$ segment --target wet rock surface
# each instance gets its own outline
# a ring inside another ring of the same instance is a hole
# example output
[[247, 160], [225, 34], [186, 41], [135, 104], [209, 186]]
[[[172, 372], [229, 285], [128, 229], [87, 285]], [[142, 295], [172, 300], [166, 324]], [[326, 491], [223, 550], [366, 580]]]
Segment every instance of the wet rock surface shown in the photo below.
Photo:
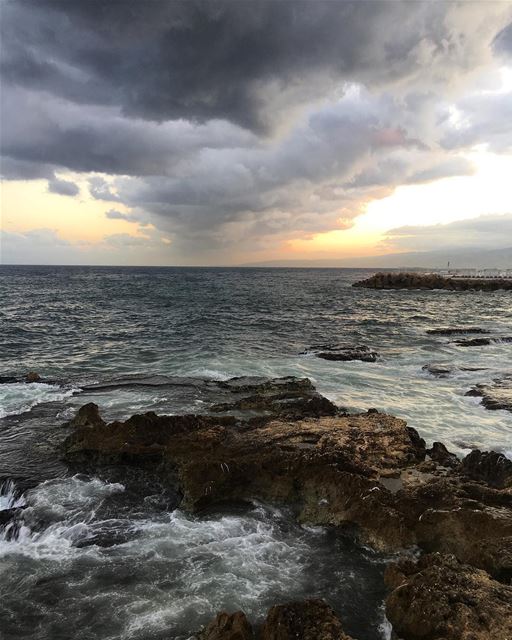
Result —
[[456, 335], [475, 334], [481, 334], [488, 333], [486, 330], [480, 327], [447, 327], [443, 328], [436, 328], [427, 330], [427, 334], [431, 335], [448, 336]]
[[[509, 615], [509, 590], [504, 584], [512, 578], [512, 463], [499, 453], [474, 451], [461, 461], [438, 441], [428, 450], [417, 432], [404, 421], [373, 409], [356, 415], [343, 414], [316, 392], [311, 382], [287, 378], [269, 381], [242, 378], [224, 382], [240, 394], [208, 415], [159, 416], [151, 412], [107, 424], [95, 403], [84, 405], [67, 427], [70, 431], [61, 453], [73, 471], [88, 470], [127, 484], [126, 499], [137, 499], [136, 487], [140, 476], [142, 485], [154, 483], [153, 494], [174, 496], [176, 504], [164, 504], [202, 514], [230, 505], [261, 501], [290, 507], [300, 523], [356, 527], [361, 541], [379, 550], [395, 551], [416, 545], [426, 555], [416, 563], [408, 559], [389, 569], [387, 578], [391, 591], [386, 608], [398, 636], [406, 640], [419, 638], [446, 639], [493, 638], [508, 630], [502, 621], [492, 619], [487, 612], [495, 608], [502, 616]], [[346, 639], [339, 620], [325, 602], [314, 600], [272, 607], [262, 628], [252, 628], [243, 613], [220, 613], [198, 637], [202, 640], [287, 640], [293, 638]], [[131, 485], [122, 474], [134, 474]], [[452, 619], [447, 613], [453, 604], [455, 613]]]
[[196, 636], [198, 640], [253, 640], [254, 637], [252, 628], [243, 612], [239, 611], [232, 614], [224, 612], [219, 613], [213, 621], [201, 632]]
[[512, 337], [508, 336], [502, 336], [500, 337], [486, 337], [467, 339], [456, 340], [452, 342], [458, 346], [465, 347], [470, 347], [487, 346], [493, 344], [512, 343]]
[[365, 362], [376, 362], [380, 355], [365, 345], [326, 344], [328, 345], [315, 345], [304, 351], [301, 355], [313, 355], [319, 358], [330, 361], [352, 361], [357, 360]]
[[393, 590], [386, 601], [386, 614], [398, 636], [407, 640], [483, 640], [506, 639], [512, 637], [512, 587], [493, 580], [486, 572], [461, 563], [452, 555], [431, 554], [422, 557], [416, 562], [406, 560], [387, 568], [386, 581]]
[[496, 278], [460, 278], [446, 277], [435, 274], [430, 274], [411, 272], [379, 272], [366, 279], [353, 284], [354, 287], [358, 287], [380, 289], [443, 289], [457, 291], [465, 291], [478, 290], [483, 291], [512, 290], [512, 280]]
[[501, 488], [512, 487], [512, 461], [508, 459], [505, 455], [493, 451], [489, 452], [482, 452], [478, 450], [474, 450], [463, 459], [462, 464], [462, 469], [465, 474], [473, 479], [484, 481], [491, 486]]
[[481, 403], [487, 410], [505, 410], [512, 411], [512, 374], [507, 374], [501, 378], [495, 379], [493, 383], [489, 384], [478, 384], [465, 394], [468, 396], [482, 397]]
[[390, 550], [417, 544], [424, 550], [453, 553], [462, 561], [485, 567], [497, 576], [503, 569], [501, 555], [491, 558], [484, 554], [485, 545], [492, 542], [497, 547], [512, 534], [512, 494], [491, 471], [492, 465], [467, 463], [466, 468], [439, 442], [427, 452], [424, 441], [404, 421], [374, 410], [361, 414], [287, 420], [272, 418], [241, 423], [234, 416], [158, 416], [152, 413], [134, 416], [127, 421], [105, 424], [94, 407], [85, 405], [71, 424], [73, 431], [65, 441], [63, 455], [73, 469], [99, 470], [131, 467], [151, 470], [163, 485], [173, 487], [182, 507], [197, 512], [230, 503], [258, 500], [291, 506], [300, 521], [320, 525], [357, 525], [363, 541], [377, 549]]
[[232, 614], [222, 612], [201, 632], [196, 636], [198, 640], [342, 640], [352, 640], [344, 633], [341, 621], [329, 605], [321, 599], [309, 599], [273, 606], [269, 611], [265, 621], [261, 628], [253, 630], [244, 613], [240, 611]]
[[449, 363], [428, 363], [422, 367], [422, 370], [427, 372], [435, 377], [439, 378], [443, 378], [448, 377], [455, 374], [460, 371], [480, 371], [485, 370], [485, 368], [479, 367], [462, 367]]
[[294, 640], [298, 638], [302, 640], [351, 640], [343, 631], [342, 623], [335, 613], [324, 601], [317, 599], [309, 599], [309, 600], [273, 606], [270, 610], [260, 636], [261, 640]]
[[426, 452], [434, 462], [446, 467], [450, 467], [455, 468], [459, 466], [460, 462], [456, 455], [448, 451], [448, 450], [444, 444], [439, 442], [434, 442], [431, 448], [426, 450]]
[[235, 395], [235, 399], [226, 402], [214, 404], [211, 408], [211, 412], [271, 416], [291, 419], [303, 417], [314, 417], [338, 414], [338, 408], [329, 400], [317, 392], [309, 379], [303, 378], [286, 377], [270, 380], [242, 377], [244, 378], [235, 378], [220, 384]]

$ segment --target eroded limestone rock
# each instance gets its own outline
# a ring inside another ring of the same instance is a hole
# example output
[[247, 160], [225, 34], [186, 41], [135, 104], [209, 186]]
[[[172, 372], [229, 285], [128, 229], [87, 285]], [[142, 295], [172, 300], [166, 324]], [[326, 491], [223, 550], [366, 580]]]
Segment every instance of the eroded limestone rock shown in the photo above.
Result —
[[261, 640], [294, 640], [298, 639], [305, 640], [350, 640], [343, 630], [341, 621], [332, 609], [321, 599], [309, 599], [304, 601], [293, 602], [272, 607], [269, 612], [260, 636]]
[[291, 506], [301, 522], [338, 526], [353, 524], [358, 526], [363, 540], [378, 549], [391, 550], [416, 544], [426, 550], [453, 553], [463, 561], [486, 568], [498, 576], [504, 568], [498, 553], [493, 557], [483, 554], [483, 540], [498, 546], [500, 541], [512, 535], [512, 491], [485, 484], [491, 477], [481, 473], [476, 481], [461, 471], [461, 466], [441, 444], [432, 449], [433, 459], [427, 462], [425, 444], [414, 429], [408, 427], [404, 421], [376, 411], [355, 415], [343, 415], [291, 420], [259, 419], [241, 424], [231, 416], [158, 416], [153, 413], [135, 416], [124, 422], [104, 423], [93, 407], [85, 406], [72, 423], [74, 430], [64, 443], [64, 458], [77, 470], [98, 466], [133, 465], [148, 468], [166, 484], [176, 487], [184, 508], [197, 511], [231, 502], [258, 500]]
[[386, 614], [398, 636], [404, 640], [494, 640], [499, 638], [505, 640], [512, 637], [512, 587], [493, 580], [486, 572], [461, 563], [452, 555], [431, 554], [422, 557], [416, 562], [406, 560], [388, 568], [386, 572], [386, 582], [393, 590], [386, 601]]
[[239, 611], [232, 614], [224, 612], [219, 613], [213, 621], [201, 632], [197, 636], [197, 640], [253, 640], [254, 637], [252, 628], [243, 612]]

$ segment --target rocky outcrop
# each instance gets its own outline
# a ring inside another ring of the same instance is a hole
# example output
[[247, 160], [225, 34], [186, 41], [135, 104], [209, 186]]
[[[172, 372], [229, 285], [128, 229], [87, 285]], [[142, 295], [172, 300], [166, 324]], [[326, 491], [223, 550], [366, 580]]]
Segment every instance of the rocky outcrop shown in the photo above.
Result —
[[425, 289], [429, 290], [438, 289], [443, 289], [457, 291], [463, 291], [478, 290], [483, 291], [512, 290], [512, 279], [488, 278], [461, 278], [447, 277], [435, 274], [428, 273], [406, 272], [379, 272], [366, 279], [353, 284], [354, 287], [358, 287], [378, 289]]
[[365, 345], [328, 344], [326, 345], [318, 345], [310, 347], [300, 355], [314, 355], [319, 358], [330, 361], [352, 361], [357, 360], [365, 362], [376, 362], [380, 355]]
[[334, 404], [316, 391], [310, 380], [306, 378], [296, 378], [292, 376], [268, 380], [257, 378], [234, 378], [220, 384], [234, 396], [231, 401], [215, 404], [209, 409], [215, 413], [226, 413], [235, 414], [241, 417], [245, 414], [249, 416], [277, 417], [287, 419], [295, 419], [305, 417], [317, 417], [338, 414], [338, 409]]
[[492, 384], [478, 384], [465, 394], [468, 396], [482, 397], [481, 403], [487, 410], [505, 410], [512, 411], [512, 374], [509, 374], [495, 380]]
[[239, 611], [232, 614], [224, 612], [219, 613], [213, 621], [201, 632], [197, 636], [197, 640], [253, 640], [254, 637], [252, 628], [243, 612]]
[[437, 463], [445, 467], [455, 468], [459, 466], [460, 462], [456, 455], [448, 451], [448, 450], [444, 444], [439, 442], [434, 442], [431, 448], [426, 450], [427, 453], [432, 460]]
[[428, 363], [422, 367], [422, 370], [427, 372], [435, 377], [440, 378], [444, 378], [454, 374], [460, 371], [482, 371], [486, 368], [478, 367], [456, 366], [449, 363]]
[[244, 613], [239, 611], [233, 614], [222, 612], [201, 632], [196, 636], [198, 640], [342, 640], [352, 640], [344, 633], [341, 621], [330, 606], [321, 599], [307, 599], [273, 606], [269, 611], [262, 628], [254, 632]]
[[425, 442], [404, 421], [374, 410], [358, 415], [323, 416], [319, 418], [250, 420], [242, 424], [234, 416], [158, 416], [153, 413], [134, 416], [127, 421], [105, 424], [95, 406], [85, 405], [71, 424], [73, 431], [64, 443], [64, 458], [77, 470], [116, 465], [144, 466], [159, 476], [162, 483], [178, 487], [183, 507], [196, 512], [230, 502], [258, 500], [290, 505], [301, 522], [338, 526], [353, 524], [358, 526], [363, 540], [377, 549], [392, 550], [416, 544], [426, 550], [453, 553], [462, 561], [486, 568], [497, 576], [504, 570], [502, 556], [497, 551], [492, 557], [484, 553], [487, 542], [497, 549], [512, 535], [512, 491], [487, 484], [489, 477], [482, 473], [475, 479], [462, 470], [460, 463], [439, 443], [429, 450], [430, 459], [426, 460]]
[[493, 580], [486, 572], [461, 563], [452, 555], [431, 554], [422, 557], [416, 562], [406, 560], [388, 568], [385, 575], [388, 586], [393, 589], [386, 602], [386, 614], [398, 636], [406, 640], [483, 640], [506, 639], [512, 637], [512, 587]]
[[310, 599], [305, 601], [300, 601], [272, 607], [269, 612], [260, 636], [261, 640], [295, 640], [299, 638], [303, 640], [350, 640], [343, 630], [341, 621], [332, 609], [324, 601], [317, 599]]
[[489, 452], [482, 452], [478, 450], [474, 450], [463, 459], [462, 464], [462, 469], [465, 474], [471, 478], [477, 480], [481, 480], [493, 487], [501, 488], [512, 487], [512, 461], [502, 454], [493, 451]]

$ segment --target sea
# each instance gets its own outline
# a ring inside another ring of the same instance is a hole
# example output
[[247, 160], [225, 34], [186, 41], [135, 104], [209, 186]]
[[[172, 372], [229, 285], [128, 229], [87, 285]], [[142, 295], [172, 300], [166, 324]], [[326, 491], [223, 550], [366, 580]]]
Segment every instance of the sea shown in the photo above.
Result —
[[[489, 384], [512, 370], [512, 343], [498, 340], [512, 335], [512, 296], [505, 292], [461, 292], [406, 290], [380, 291], [350, 286], [374, 271], [359, 269], [180, 268], [16, 266], [0, 266], [0, 390], [0, 510], [23, 505], [23, 518], [16, 528], [0, 529], [0, 637], [4, 640], [187, 640], [221, 610], [243, 610], [258, 624], [271, 604], [312, 596], [325, 598], [341, 617], [346, 632], [361, 640], [389, 639], [391, 628], [384, 615], [383, 570], [392, 557], [361, 546], [353, 533], [298, 525], [286, 510], [264, 503], [197, 516], [167, 506], [159, 494], [135, 493], [121, 482], [70, 472], [60, 459], [59, 446], [69, 431], [63, 426], [85, 402], [96, 402], [105, 420], [122, 419], [148, 410], [163, 414], [202, 413], [217, 393], [214, 381], [247, 375], [271, 378], [289, 375], [309, 378], [321, 393], [351, 413], [375, 408], [405, 419], [428, 443], [440, 441], [461, 457], [475, 448], [499, 450], [512, 459], [512, 412], [486, 410], [478, 398], [465, 395], [476, 384]], [[366, 345], [380, 354], [376, 362], [322, 360], [308, 349], [314, 344]], [[479, 326], [497, 338], [490, 346], [461, 347], [452, 336], [432, 335], [431, 328]], [[438, 378], [423, 367], [429, 364], [448, 366], [451, 373]], [[26, 384], [22, 379], [30, 371], [38, 372], [43, 382]]]

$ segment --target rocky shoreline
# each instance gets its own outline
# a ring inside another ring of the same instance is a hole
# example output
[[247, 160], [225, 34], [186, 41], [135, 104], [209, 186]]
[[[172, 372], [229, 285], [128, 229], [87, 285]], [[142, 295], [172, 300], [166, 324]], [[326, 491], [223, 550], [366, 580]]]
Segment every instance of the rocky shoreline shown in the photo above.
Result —
[[[429, 450], [417, 432], [400, 419], [373, 410], [352, 416], [346, 413], [316, 392], [308, 379], [283, 378], [266, 382], [247, 381], [243, 397], [214, 408], [206, 415], [161, 416], [151, 413], [136, 415], [123, 422], [104, 423], [96, 404], [84, 405], [67, 425], [70, 430], [61, 453], [72, 470], [93, 472], [108, 477], [112, 470], [128, 469], [154, 474], [160, 482], [176, 491], [180, 507], [196, 513], [255, 500], [291, 507], [299, 522], [340, 528], [356, 526], [361, 542], [376, 549], [395, 552], [416, 548], [423, 554], [416, 562], [408, 558], [388, 568], [386, 579], [390, 592], [386, 607], [387, 617], [402, 640], [425, 638], [462, 639], [512, 637], [512, 462], [500, 453], [474, 451], [461, 461], [438, 442]], [[326, 604], [315, 600], [311, 605], [289, 603], [278, 607], [262, 628], [253, 630], [243, 614], [220, 614], [199, 637], [203, 640], [224, 640], [309, 638], [321, 640], [348, 638]], [[293, 615], [296, 606], [305, 616]], [[234, 386], [240, 392], [240, 381]]]
[[501, 290], [512, 291], [512, 280], [501, 278], [457, 278], [438, 275], [412, 272], [379, 272], [364, 280], [356, 282], [351, 286], [356, 287], [379, 289], [420, 289], [431, 290], [440, 289], [456, 291], [496, 291]]

